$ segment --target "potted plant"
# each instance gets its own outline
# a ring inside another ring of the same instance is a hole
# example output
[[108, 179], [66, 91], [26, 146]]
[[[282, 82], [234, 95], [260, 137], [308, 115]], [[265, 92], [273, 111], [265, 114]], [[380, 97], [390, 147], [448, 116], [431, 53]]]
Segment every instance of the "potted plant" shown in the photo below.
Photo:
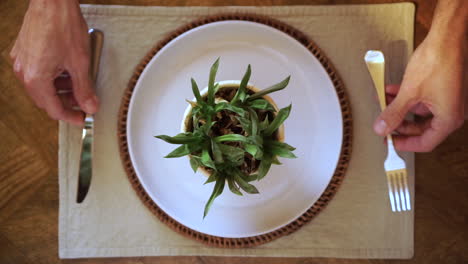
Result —
[[208, 86], [201, 93], [193, 77], [191, 81], [195, 101], [190, 101], [182, 120], [181, 133], [173, 137], [162, 135], [156, 137], [169, 143], [181, 145], [165, 157], [172, 158], [189, 156], [191, 168], [196, 172], [199, 168], [208, 178], [205, 183], [215, 182], [212, 193], [205, 206], [203, 218], [206, 216], [213, 202], [223, 191], [226, 183], [233, 194], [242, 195], [241, 189], [246, 193], [255, 194], [259, 193], [256, 187], [249, 182], [261, 179], [266, 176], [272, 164], [281, 165], [277, 157], [292, 158], [296, 157], [292, 152], [295, 148], [283, 142], [284, 138], [283, 122], [288, 118], [291, 110], [291, 105], [279, 110], [268, 94], [284, 89], [288, 85], [290, 77], [264, 90], [260, 90], [248, 83], [251, 73], [251, 68], [249, 64], [241, 81], [230, 81], [214, 82], [220, 60], [218, 58], [210, 70]]

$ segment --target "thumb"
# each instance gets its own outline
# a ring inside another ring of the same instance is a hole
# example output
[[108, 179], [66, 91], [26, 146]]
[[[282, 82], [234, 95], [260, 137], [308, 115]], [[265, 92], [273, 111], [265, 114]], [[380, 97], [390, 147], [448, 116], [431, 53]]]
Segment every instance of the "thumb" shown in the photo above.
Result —
[[410, 108], [416, 104], [416, 101], [410, 97], [407, 93], [402, 90], [400, 91], [391, 104], [389, 104], [376, 120], [373, 127], [376, 133], [381, 136], [385, 136], [389, 134], [397, 128], [403, 121]]
[[83, 111], [89, 114], [93, 114], [97, 111], [98, 105], [98, 99], [96, 95], [95, 96], [94, 86], [90, 78], [89, 73], [89, 67], [80, 67], [72, 70], [70, 74], [72, 78], [73, 92], [74, 96], [80, 107]]

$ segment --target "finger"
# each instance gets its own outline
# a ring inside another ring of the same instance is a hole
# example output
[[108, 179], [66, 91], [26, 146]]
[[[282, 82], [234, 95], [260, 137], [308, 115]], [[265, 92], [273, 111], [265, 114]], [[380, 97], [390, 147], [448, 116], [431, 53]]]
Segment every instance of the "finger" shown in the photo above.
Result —
[[402, 123], [396, 130], [400, 135], [409, 136], [418, 136], [423, 134], [425, 130], [429, 128], [431, 124], [431, 119], [430, 119], [418, 122], [404, 120]]
[[96, 112], [98, 108], [98, 100], [95, 94], [93, 85], [90, 79], [89, 72], [89, 57], [83, 54], [79, 59], [77, 58], [74, 63], [76, 64], [71, 68], [69, 72], [72, 78], [73, 92], [76, 100], [81, 108], [87, 113], [92, 114]]
[[387, 95], [391, 95], [396, 96], [398, 93], [400, 89], [400, 85], [396, 84], [390, 84], [392, 85], [387, 85], [385, 88], [386, 93]]
[[396, 96], [394, 95], [392, 95], [386, 94], [386, 104], [388, 105], [392, 103]]
[[430, 123], [429, 127], [427, 127], [421, 135], [417, 136], [394, 136], [394, 144], [396, 149], [400, 151], [415, 152], [430, 152], [446, 138], [450, 133], [453, 129], [449, 128], [449, 124], [445, 124], [438, 119], [437, 118], [433, 118]]
[[57, 94], [61, 101], [63, 106], [68, 109], [76, 110], [79, 109], [78, 103], [72, 93], [68, 93], [66, 94]]
[[[388, 85], [385, 87], [386, 91], [386, 103], [387, 105], [391, 103], [394, 99], [399, 90], [400, 85]], [[377, 103], [379, 99], [377, 95], [377, 94], [374, 95], [374, 99]]]
[[16, 77], [22, 82], [23, 82], [23, 73], [22, 69], [21, 62], [18, 58], [16, 58], [13, 63], [13, 71]]
[[419, 116], [426, 117], [431, 116], [432, 114], [428, 107], [421, 103], [419, 103], [410, 109], [410, 113], [411, 112]]
[[45, 81], [35, 83], [37, 84], [36, 90], [39, 90], [44, 95], [42, 100], [46, 110], [50, 117], [56, 120], [62, 120], [70, 123], [76, 125], [82, 125], [84, 121], [84, 114], [79, 111], [74, 111], [70, 109], [65, 108], [56, 92], [55, 88], [51, 82], [50, 83]]
[[15, 42], [12, 49], [11, 50], [9, 54], [10, 58], [13, 62], [16, 60], [19, 47], [18, 38], [15, 41]]
[[[386, 101], [387, 105], [391, 104], [394, 100], [400, 89], [400, 85], [387, 85], [386, 88]], [[432, 114], [430, 111], [424, 104], [419, 103], [412, 107], [409, 111], [417, 115], [427, 117], [431, 115]]]
[[412, 106], [416, 104], [416, 101], [411, 98], [409, 94], [402, 92], [400, 92], [394, 100], [387, 107], [380, 115], [377, 119], [374, 124], [374, 129], [376, 133], [382, 136], [386, 136], [397, 128], [402, 122], [405, 116], [408, 112]]
[[[410, 112], [419, 116], [426, 117], [428, 117], [432, 115], [431, 111], [425, 105], [421, 103], [418, 103], [409, 110]], [[391, 104], [394, 101], [395, 97], [396, 96], [388, 95], [385, 97], [387, 98], [386, 100], [387, 104]]]
[[22, 82], [26, 92], [31, 98], [32, 100], [38, 108], [44, 109], [42, 102], [42, 98], [40, 94], [35, 90], [30, 80], [25, 80], [24, 75], [24, 71], [21, 63], [20, 58], [16, 58], [16, 59], [13, 64], [13, 70], [16, 77], [20, 82]]

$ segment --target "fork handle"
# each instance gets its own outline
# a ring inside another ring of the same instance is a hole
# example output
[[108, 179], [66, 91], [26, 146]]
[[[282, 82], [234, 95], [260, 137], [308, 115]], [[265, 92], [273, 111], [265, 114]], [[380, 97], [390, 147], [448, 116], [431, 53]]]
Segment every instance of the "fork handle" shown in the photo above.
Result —
[[367, 63], [367, 65], [368, 69], [373, 81], [375, 89], [376, 89], [380, 106], [381, 110], [383, 111], [386, 107], [385, 86], [384, 81], [385, 65], [382, 61], [382, 63], [374, 63], [370, 62], [372, 63]]
[[[385, 81], [385, 60], [377, 62], [366, 62], [367, 67], [372, 79], [375, 88], [377, 93], [381, 111], [384, 111], [387, 106], [386, 104]], [[390, 133], [387, 137], [387, 143], [389, 147], [393, 147], [393, 141], [392, 136]], [[383, 53], [380, 51], [374, 51], [380, 53], [383, 58]]]

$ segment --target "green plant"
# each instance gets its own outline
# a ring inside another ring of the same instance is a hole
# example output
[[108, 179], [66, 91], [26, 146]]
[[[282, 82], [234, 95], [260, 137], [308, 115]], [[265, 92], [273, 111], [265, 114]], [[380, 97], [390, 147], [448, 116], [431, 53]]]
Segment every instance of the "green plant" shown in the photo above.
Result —
[[189, 155], [192, 169], [196, 172], [200, 167], [210, 175], [205, 183], [215, 182], [213, 191], [205, 206], [203, 218], [206, 216], [214, 200], [223, 192], [226, 182], [230, 191], [238, 195], [242, 195], [241, 189], [247, 193], [254, 194], [259, 193], [256, 187], [249, 182], [259, 180], [266, 176], [272, 164], [281, 165], [277, 157], [292, 158], [296, 157], [292, 152], [295, 148], [278, 140], [278, 129], [289, 116], [291, 109], [291, 105], [282, 109], [277, 112], [273, 106], [264, 96], [270, 93], [284, 89], [288, 85], [290, 77], [266, 89], [256, 92], [249, 90], [247, 85], [251, 74], [251, 68], [249, 64], [239, 87], [228, 87], [221, 89], [215, 79], [219, 63], [219, 57], [211, 68], [209, 78], [207, 96], [201, 96], [197, 83], [191, 78], [192, 89], [196, 102], [188, 101], [192, 107], [190, 120], [187, 132], [179, 134], [173, 137], [162, 135], [155, 137], [172, 144], [180, 144], [180, 146], [166, 156], [167, 159]]

